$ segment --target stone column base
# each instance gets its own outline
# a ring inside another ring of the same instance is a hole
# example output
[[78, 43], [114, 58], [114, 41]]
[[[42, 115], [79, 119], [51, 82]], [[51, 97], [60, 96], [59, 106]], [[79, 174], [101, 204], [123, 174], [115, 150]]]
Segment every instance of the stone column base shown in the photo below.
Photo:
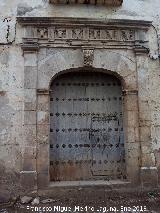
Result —
[[26, 191], [30, 191], [28, 192], [33, 191], [37, 191], [37, 172], [35, 171], [21, 171], [20, 174], [20, 179], [21, 185], [25, 192]]
[[157, 187], [158, 185], [158, 172], [157, 167], [141, 167], [140, 178], [141, 176], [141, 183], [142, 187]]

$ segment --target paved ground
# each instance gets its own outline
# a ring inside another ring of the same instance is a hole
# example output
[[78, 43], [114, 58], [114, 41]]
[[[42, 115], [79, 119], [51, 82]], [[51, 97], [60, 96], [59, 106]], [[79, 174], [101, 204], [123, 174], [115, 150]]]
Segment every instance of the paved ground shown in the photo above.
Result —
[[[160, 213], [160, 194], [159, 192], [137, 193], [126, 193], [112, 192], [108, 192], [104, 190], [100, 190], [90, 193], [85, 193], [77, 192], [77, 196], [72, 197], [72, 196], [67, 197], [67, 195], [64, 197], [58, 199], [54, 199], [53, 202], [45, 204], [33, 205], [29, 204], [23, 205], [18, 201], [11, 207], [4, 206], [0, 208], [0, 213], [13, 213], [46, 212], [54, 212], [58, 213], [63, 212], [79, 213], [84, 212], [90, 213], [92, 212], [96, 213], [105, 212], [113, 212], [126, 213], [141, 212], [156, 213]], [[44, 197], [41, 197], [40, 200], [45, 199]]]

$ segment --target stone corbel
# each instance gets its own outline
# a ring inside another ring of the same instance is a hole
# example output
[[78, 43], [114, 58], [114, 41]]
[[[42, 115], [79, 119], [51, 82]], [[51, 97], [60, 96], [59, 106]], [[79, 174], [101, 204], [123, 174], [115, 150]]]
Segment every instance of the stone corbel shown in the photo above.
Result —
[[94, 49], [88, 48], [84, 48], [83, 51], [83, 56], [84, 62], [83, 60], [83, 65], [87, 67], [93, 66], [94, 54]]

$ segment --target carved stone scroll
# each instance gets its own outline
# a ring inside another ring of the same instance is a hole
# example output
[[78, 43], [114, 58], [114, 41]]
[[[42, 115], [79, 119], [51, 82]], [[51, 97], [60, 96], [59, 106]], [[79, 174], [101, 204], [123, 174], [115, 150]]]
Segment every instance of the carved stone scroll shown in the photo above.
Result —
[[94, 55], [94, 50], [92, 49], [83, 49], [84, 59], [84, 66], [92, 66], [93, 65]]

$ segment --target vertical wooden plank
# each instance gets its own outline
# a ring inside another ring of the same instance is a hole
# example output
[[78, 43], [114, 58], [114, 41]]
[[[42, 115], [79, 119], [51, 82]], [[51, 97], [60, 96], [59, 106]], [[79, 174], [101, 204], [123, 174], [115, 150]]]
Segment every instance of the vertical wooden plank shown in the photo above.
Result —
[[107, 178], [114, 179], [121, 178], [124, 173], [124, 149], [123, 128], [122, 117], [120, 116], [122, 111], [121, 94], [121, 87], [116, 78], [111, 76], [97, 73], [76, 73], [59, 76], [53, 83], [51, 97], [51, 123], [50, 144], [51, 174], [51, 180], [87, 180], [97, 178], [101, 179], [103, 176]]

